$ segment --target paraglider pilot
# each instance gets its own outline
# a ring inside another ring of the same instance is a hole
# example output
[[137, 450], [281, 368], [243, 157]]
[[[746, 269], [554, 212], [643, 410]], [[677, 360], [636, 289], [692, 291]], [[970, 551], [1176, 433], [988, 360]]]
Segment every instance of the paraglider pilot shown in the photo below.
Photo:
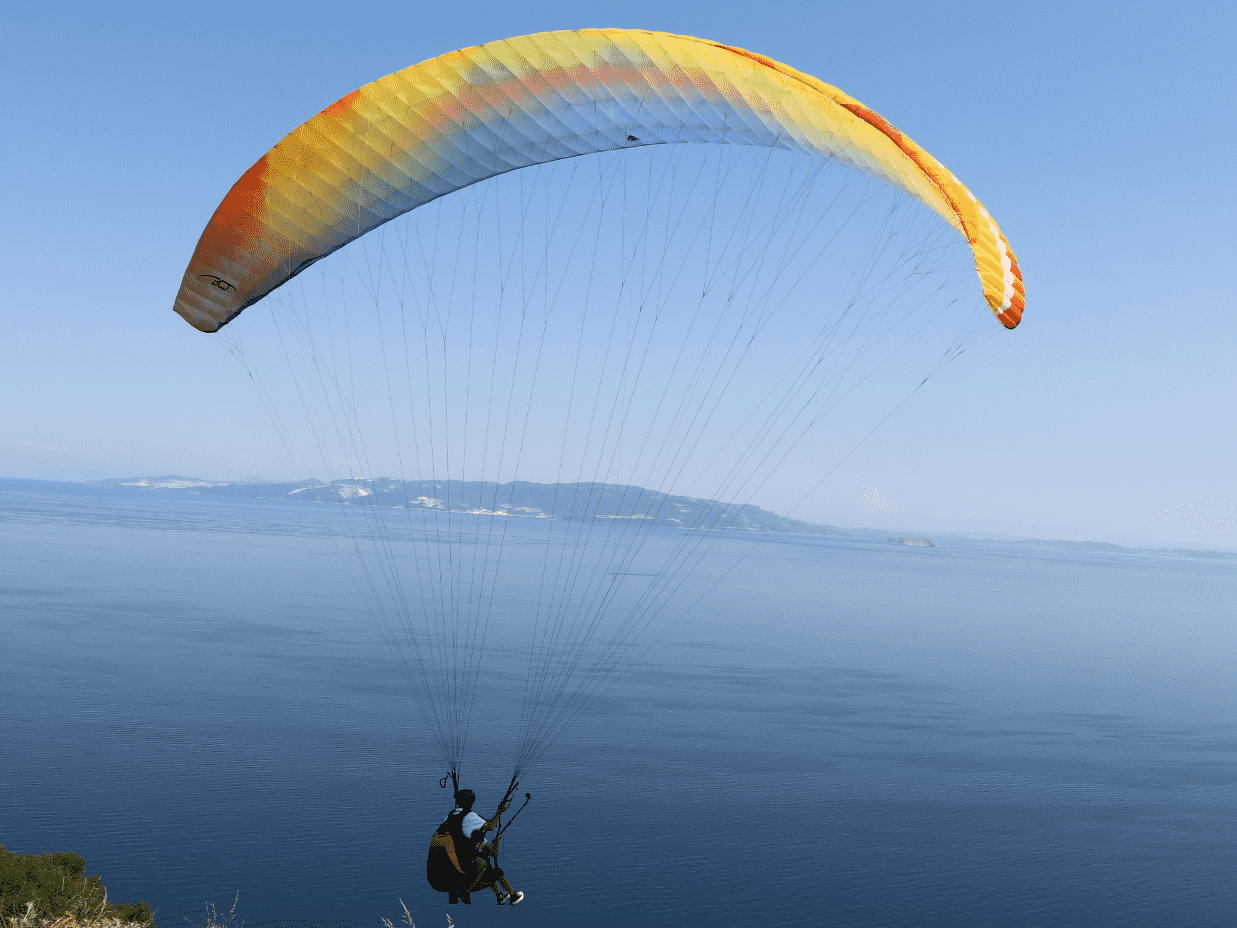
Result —
[[501, 815], [510, 807], [506, 799], [500, 804], [494, 817], [487, 821], [472, 811], [476, 798], [472, 790], [463, 789], [455, 792], [456, 806], [433, 836], [427, 861], [427, 877], [434, 890], [449, 893], [449, 902], [471, 904], [470, 892], [487, 887], [494, 891], [498, 904], [516, 905], [523, 900], [525, 894], [514, 890], [501, 869], [489, 861], [497, 857], [498, 835], [491, 844], [484, 841], [485, 832], [497, 829]]

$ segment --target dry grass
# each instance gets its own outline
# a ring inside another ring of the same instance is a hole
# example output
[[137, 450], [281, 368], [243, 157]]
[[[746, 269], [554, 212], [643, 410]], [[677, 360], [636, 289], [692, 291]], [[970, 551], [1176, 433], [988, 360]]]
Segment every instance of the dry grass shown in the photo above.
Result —
[[[400, 898], [400, 904], [403, 909], [404, 913], [403, 917], [401, 921], [411, 928], [417, 928], [408, 909]], [[392, 922], [385, 917], [381, 919], [384, 928], [395, 928]], [[448, 928], [451, 928], [450, 916], [448, 914]]]
[[7, 919], [6, 928], [151, 928], [152, 922], [124, 920], [107, 911], [106, 899], [99, 907], [84, 905], [75, 905], [69, 912], [57, 917], [36, 914], [34, 902], [27, 903], [27, 909], [24, 915]]
[[238, 892], [230, 909], [224, 916], [220, 917], [219, 913], [213, 904], [207, 902], [204, 915], [201, 920], [195, 924], [194, 928], [242, 928], [243, 920], [238, 918], [236, 912], [239, 899]]
[[[70, 912], [56, 918], [36, 914], [34, 902], [28, 903], [24, 916], [6, 918], [0, 928], [154, 928], [153, 923], [148, 921], [125, 921], [108, 912], [105, 898], [102, 903], [93, 906], [77, 901]], [[207, 903], [201, 919], [193, 924], [192, 928], [243, 928], [244, 921], [237, 916], [238, 894], [229, 910], [221, 914], [213, 904]], [[417, 928], [411, 914], [401, 899], [400, 904], [403, 911], [400, 928]], [[392, 921], [384, 917], [381, 921], [384, 928], [397, 928]], [[447, 913], [447, 928], [454, 928], [451, 918]]]

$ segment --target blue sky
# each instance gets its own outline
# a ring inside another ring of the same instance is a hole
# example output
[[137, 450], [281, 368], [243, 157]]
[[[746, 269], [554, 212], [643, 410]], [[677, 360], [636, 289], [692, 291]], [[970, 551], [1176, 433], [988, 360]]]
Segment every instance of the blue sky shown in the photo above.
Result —
[[454, 47], [554, 28], [625, 26], [694, 34], [759, 51], [836, 85], [881, 113], [938, 157], [986, 203], [1016, 250], [1028, 284], [1025, 321], [952, 367], [869, 443], [811, 517], [924, 532], [962, 530], [1141, 543], [1180, 543], [1237, 548], [1233, 500], [1237, 434], [1233, 279], [1237, 187], [1231, 179], [1237, 16], [1228, 4], [1028, 5], [1013, 11], [991, 4], [762, 4], [661, 2], [602, 6], [583, 3], [490, 4], [233, 5], [24, 8], [9, 12], [0, 67], [7, 91], [1, 250], [6, 285], [0, 301], [0, 388], [7, 400], [0, 422], [0, 475], [65, 479], [213, 470], [244, 460], [228, 436], [261, 415], [222, 350], [170, 311], [181, 274], [203, 225], [234, 179], [289, 130], [349, 90]]

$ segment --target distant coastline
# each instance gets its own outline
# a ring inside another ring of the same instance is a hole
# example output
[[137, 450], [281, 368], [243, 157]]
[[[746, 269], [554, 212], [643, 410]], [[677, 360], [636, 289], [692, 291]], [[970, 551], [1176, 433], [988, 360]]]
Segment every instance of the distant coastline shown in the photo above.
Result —
[[[285, 482], [227, 482], [172, 475], [99, 480], [92, 484], [103, 487], [174, 491], [222, 497], [363, 504], [418, 510], [531, 519], [648, 521], [669, 528], [769, 532], [844, 538], [886, 534], [879, 529], [848, 529], [787, 518], [750, 504], [724, 504], [717, 501], [670, 495], [634, 486], [593, 483], [545, 484], [522, 481], [500, 484], [487, 481], [405, 481], [392, 479]], [[1175, 547], [1127, 546], [1104, 542], [1059, 540], [956, 532], [939, 534], [925, 546], [911, 536], [885, 539], [888, 544], [941, 547], [941, 542], [953, 539], [973, 544], [1102, 553], [1184, 557], [1237, 562], [1237, 551]]]
[[944, 538], [956, 538], [973, 542], [996, 545], [1071, 550], [1084, 552], [1186, 557], [1193, 557], [1216, 560], [1229, 560], [1237, 562], [1237, 552], [1214, 549], [1199, 549], [1172, 547], [1134, 547], [1102, 542], [1037, 539], [1014, 536], [1004, 537], [978, 537], [959, 534], [938, 536]]
[[837, 527], [787, 518], [756, 506], [667, 494], [642, 487], [591, 482], [546, 484], [523, 481], [506, 482], [447, 480], [403, 480], [383, 477], [364, 480], [277, 482], [216, 482], [174, 475], [101, 480], [96, 484], [104, 487], [165, 490], [205, 495], [292, 501], [307, 501], [469, 515], [568, 521], [638, 522], [671, 528], [714, 531], [773, 532], [806, 535], [842, 536], [853, 534]]

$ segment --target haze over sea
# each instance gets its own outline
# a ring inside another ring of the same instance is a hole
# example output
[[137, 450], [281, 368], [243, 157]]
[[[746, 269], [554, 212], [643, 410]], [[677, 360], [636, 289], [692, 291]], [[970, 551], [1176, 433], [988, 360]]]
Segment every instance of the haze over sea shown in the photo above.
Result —
[[[1237, 907], [1237, 732], [1235, 704], [1237, 569], [1232, 560], [1041, 548], [944, 538], [940, 548], [886, 546], [883, 535], [773, 536], [757, 547], [524, 776], [533, 800], [507, 836], [503, 867], [528, 900], [517, 909], [495, 908], [489, 892], [449, 911], [456, 925], [1166, 925], [1229, 926]], [[0, 840], [13, 852], [79, 851], [117, 900], [147, 900], [164, 928], [233, 902], [247, 925], [378, 924], [406, 902], [418, 926], [445, 925], [446, 901], [423, 878], [427, 839], [452, 804], [436, 782], [445, 769], [390, 655], [360, 603], [315, 508], [303, 504], [0, 479]], [[493, 628], [464, 778], [488, 815], [505, 786], [523, 679], [520, 621]], [[692, 581], [705, 589], [751, 538], [723, 539]], [[512, 558], [533, 557], [532, 527], [511, 519]]]

